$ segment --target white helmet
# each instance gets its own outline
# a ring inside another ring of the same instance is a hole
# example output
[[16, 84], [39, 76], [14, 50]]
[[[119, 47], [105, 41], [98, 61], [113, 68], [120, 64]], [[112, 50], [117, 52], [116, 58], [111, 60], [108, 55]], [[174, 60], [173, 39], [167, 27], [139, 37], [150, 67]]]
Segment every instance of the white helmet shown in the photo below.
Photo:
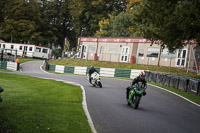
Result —
[[145, 72], [141, 72], [139, 76], [140, 76], [141, 79], [145, 79]]

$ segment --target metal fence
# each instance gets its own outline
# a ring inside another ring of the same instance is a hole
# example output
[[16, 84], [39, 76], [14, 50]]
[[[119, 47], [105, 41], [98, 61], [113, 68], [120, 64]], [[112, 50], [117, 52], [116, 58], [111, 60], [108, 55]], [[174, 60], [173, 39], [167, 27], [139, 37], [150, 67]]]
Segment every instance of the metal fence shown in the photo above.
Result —
[[[187, 51], [187, 54], [181, 56], [177, 55], [177, 53], [169, 55], [162, 55], [164, 54], [158, 55], [154, 54], [150, 56], [147, 54], [143, 54], [135, 55], [137, 54], [132, 55], [128, 54], [124, 55], [112, 53], [105, 53], [97, 54], [98, 58], [99, 61], [118, 62], [122, 62], [129, 63], [131, 62], [131, 58], [133, 58], [133, 63], [137, 64], [146, 65], [162, 66], [171, 67], [177, 67], [183, 69], [184, 69], [189, 72], [192, 72], [199, 73], [200, 65], [200, 48], [194, 48], [190, 50], [192, 51]], [[94, 60], [95, 53], [92, 53], [87, 52], [83, 53], [79, 53], [80, 57], [76, 56], [75, 58], [78, 58], [82, 57], [82, 59], [90, 60]], [[74, 55], [69, 56], [72, 57], [74, 57]]]
[[0, 49], [0, 60], [2, 61], [6, 61], [15, 62], [17, 55], [17, 51], [16, 50], [6, 49]]

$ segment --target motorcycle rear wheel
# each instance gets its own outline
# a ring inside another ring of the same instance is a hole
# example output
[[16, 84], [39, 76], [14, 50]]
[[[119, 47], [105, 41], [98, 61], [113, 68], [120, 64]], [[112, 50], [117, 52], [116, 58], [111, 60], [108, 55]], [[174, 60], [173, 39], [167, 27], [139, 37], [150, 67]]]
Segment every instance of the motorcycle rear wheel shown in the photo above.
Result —
[[102, 88], [102, 83], [100, 82], [98, 82], [99, 87]]

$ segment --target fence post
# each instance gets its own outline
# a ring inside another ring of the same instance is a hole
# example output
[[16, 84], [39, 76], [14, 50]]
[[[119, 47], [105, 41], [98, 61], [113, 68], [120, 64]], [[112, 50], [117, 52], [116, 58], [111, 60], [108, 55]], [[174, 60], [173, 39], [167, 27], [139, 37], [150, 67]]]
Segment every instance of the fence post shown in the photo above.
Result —
[[171, 63], [172, 57], [170, 59], [170, 66], [171, 68]]
[[1, 51], [1, 61], [3, 61], [3, 48]]
[[146, 58], [148, 58], [147, 61], [147, 66], [149, 63], [149, 57]]

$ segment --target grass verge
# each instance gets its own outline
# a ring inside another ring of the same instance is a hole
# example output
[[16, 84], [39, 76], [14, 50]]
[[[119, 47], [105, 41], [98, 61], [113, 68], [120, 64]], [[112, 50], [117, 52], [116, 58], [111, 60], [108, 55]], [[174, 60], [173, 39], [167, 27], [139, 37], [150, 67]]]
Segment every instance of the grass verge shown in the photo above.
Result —
[[148, 84], [154, 85], [165, 89], [180, 95], [181, 96], [182, 96], [200, 105], [200, 96], [190, 93], [186, 92], [176, 89], [166, 86], [162, 85], [156, 83], [148, 82]]
[[42, 59], [38, 59], [26, 58], [19, 58], [19, 63], [22, 63], [30, 61], [37, 61]]
[[65, 83], [52, 80], [42, 79], [20, 75], [10, 74], [4, 73], [0, 73], [0, 86], [5, 89], [0, 96], [4, 99], [0, 104], [0, 132], [21, 133], [33, 132], [34, 133], [43, 133], [47, 132], [54, 133], [62, 133], [66, 132], [73, 133], [90, 133], [91, 131], [85, 114], [82, 107], [82, 92], [80, 87], [71, 85]]

